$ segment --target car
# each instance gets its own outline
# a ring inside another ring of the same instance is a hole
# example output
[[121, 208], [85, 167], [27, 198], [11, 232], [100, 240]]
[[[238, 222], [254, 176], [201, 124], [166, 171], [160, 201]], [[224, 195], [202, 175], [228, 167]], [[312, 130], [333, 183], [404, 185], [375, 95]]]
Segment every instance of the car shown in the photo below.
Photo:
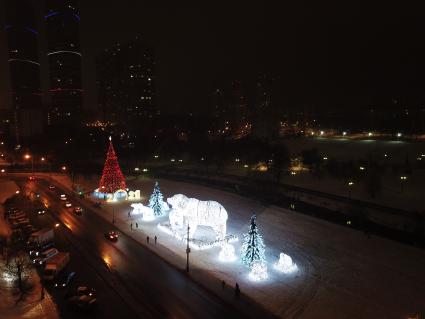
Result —
[[38, 266], [42, 265], [50, 258], [59, 253], [59, 251], [55, 248], [49, 248], [41, 253], [40, 255], [33, 259], [33, 264], [37, 265]]
[[118, 237], [118, 234], [114, 231], [109, 231], [109, 232], [105, 234], [105, 237], [110, 240], [115, 241], [117, 241]]
[[68, 201], [65, 202], [65, 207], [68, 208], [72, 207], [72, 203]]
[[73, 280], [74, 280], [76, 273], [74, 272], [67, 272], [69, 273], [65, 273], [54, 285], [55, 288], [64, 288], [70, 285]]
[[53, 185], [49, 185], [49, 190], [54, 190], [55, 188], [55, 186]]
[[77, 295], [80, 296], [86, 295], [89, 296], [95, 296], [95, 289], [87, 287], [88, 286], [79, 286], [77, 289]]
[[60, 200], [65, 201], [67, 200], [67, 198], [65, 194], [61, 194], [60, 196]]
[[54, 243], [52, 242], [47, 242], [41, 246], [33, 248], [31, 249], [30, 247], [29, 254], [31, 258], [34, 258], [40, 256], [43, 251], [45, 251], [50, 248], [54, 247]]
[[83, 209], [79, 206], [78, 206], [74, 208], [74, 213], [77, 215], [82, 215]]
[[35, 181], [36, 179], [36, 177], [32, 175], [28, 177], [28, 181]]
[[38, 208], [35, 210], [38, 215], [44, 215], [46, 213], [46, 209], [42, 207]]
[[92, 310], [94, 306], [95, 306], [97, 301], [95, 297], [86, 295], [85, 295], [80, 296], [76, 295], [71, 297], [67, 300], [68, 306], [74, 309], [82, 311], [88, 311]]

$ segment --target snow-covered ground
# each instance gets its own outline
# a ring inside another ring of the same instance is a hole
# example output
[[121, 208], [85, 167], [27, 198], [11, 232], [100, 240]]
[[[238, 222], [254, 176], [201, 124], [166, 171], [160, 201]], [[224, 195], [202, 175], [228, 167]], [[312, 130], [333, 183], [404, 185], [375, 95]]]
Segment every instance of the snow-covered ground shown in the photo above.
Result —
[[[214, 200], [222, 204], [230, 215], [227, 224], [228, 234], [234, 234], [241, 239], [233, 245], [239, 253], [243, 233], [247, 232], [250, 218], [254, 211], [257, 215], [257, 223], [266, 245], [266, 253], [270, 278], [262, 282], [252, 282], [248, 276], [249, 270], [241, 264], [239, 260], [232, 263], [223, 263], [218, 260], [220, 248], [216, 247], [206, 250], [192, 250], [190, 255], [191, 267], [191, 276], [210, 289], [220, 293], [220, 281], [224, 279], [229, 286], [238, 282], [242, 292], [252, 298], [275, 314], [283, 318], [301, 318], [306, 319], [333, 318], [405, 318], [408, 314], [417, 313], [425, 314], [425, 295], [422, 290], [425, 285], [425, 252], [421, 250], [384, 239], [373, 237], [369, 238], [359, 232], [277, 207], [265, 207], [252, 200], [229, 193], [193, 184], [162, 180], [160, 186], [165, 198], [180, 193], [202, 200]], [[167, 221], [167, 216], [151, 222], [143, 222], [140, 216], [129, 219], [130, 203], [105, 204], [98, 213], [111, 222], [113, 209], [117, 227], [180, 268], [184, 268], [186, 259], [185, 251], [186, 245], [158, 229], [157, 223]], [[273, 269], [273, 265], [278, 259], [280, 251], [292, 256], [300, 269], [294, 274], [282, 274]], [[128, 182], [130, 189], [141, 189], [142, 201], [146, 205], [154, 184], [154, 180], [144, 180]], [[154, 235], [158, 236], [158, 245], [153, 244]], [[150, 245], [146, 244], [146, 236], [151, 236]], [[135, 222], [139, 224], [139, 229], [135, 231]], [[195, 237], [201, 235], [200, 231], [195, 233]], [[133, 231], [129, 230], [132, 221]]]

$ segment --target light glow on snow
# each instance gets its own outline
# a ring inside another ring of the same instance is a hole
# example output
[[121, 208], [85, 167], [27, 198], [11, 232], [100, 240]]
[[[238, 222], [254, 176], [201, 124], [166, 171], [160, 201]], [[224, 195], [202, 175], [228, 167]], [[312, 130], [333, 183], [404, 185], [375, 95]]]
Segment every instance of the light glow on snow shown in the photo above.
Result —
[[193, 198], [189, 198], [182, 194], [177, 194], [167, 199], [168, 204], [172, 207], [172, 209], [169, 214], [169, 219], [172, 230], [186, 229], [190, 224], [189, 237], [192, 238], [198, 226], [209, 226], [217, 233], [217, 239], [223, 240], [226, 236], [226, 225], [228, 217], [227, 212], [222, 205], [214, 201], [203, 201]]
[[226, 243], [222, 245], [222, 248], [219, 254], [219, 260], [223, 262], [232, 262], [236, 260], [235, 250], [234, 246], [228, 243]]
[[[239, 238], [232, 234], [230, 235], [226, 235], [225, 239], [222, 240], [218, 239], [210, 242], [206, 242], [201, 240], [199, 240], [192, 238], [189, 239], [190, 247], [196, 250], [206, 250], [218, 246], [222, 246], [223, 242], [230, 243], [237, 242]], [[182, 242], [186, 245], [187, 237], [187, 233], [180, 231], [174, 230], [170, 225], [166, 224], [158, 224], [157, 227], [162, 231]]]
[[254, 261], [252, 264], [251, 272], [249, 274], [249, 278], [253, 281], [261, 281], [267, 279], [268, 279], [268, 277], [267, 266], [265, 262], [259, 261]]
[[286, 274], [291, 273], [292, 273], [298, 270], [296, 263], [295, 264], [290, 256], [283, 253], [280, 253], [279, 261], [274, 264], [274, 268], [280, 272], [282, 272]]

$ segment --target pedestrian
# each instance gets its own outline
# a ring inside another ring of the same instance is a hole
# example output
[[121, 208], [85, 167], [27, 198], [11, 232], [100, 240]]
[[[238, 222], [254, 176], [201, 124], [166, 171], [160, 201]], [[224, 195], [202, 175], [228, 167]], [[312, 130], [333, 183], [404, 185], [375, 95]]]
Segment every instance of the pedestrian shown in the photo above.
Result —
[[136, 229], [138, 229], [138, 223], [136, 221]]
[[130, 211], [128, 211], [128, 219], [130, 219]]
[[149, 236], [147, 236], [147, 242], [149, 245]]
[[224, 289], [226, 284], [224, 280], [223, 279], [221, 283], [222, 289]]
[[154, 241], [156, 245], [157, 242], [157, 236], [155, 234]]
[[131, 222], [130, 227], [132, 231], [133, 224]]
[[235, 288], [235, 297], [239, 298], [240, 293], [240, 289], [238, 283], [236, 283]]

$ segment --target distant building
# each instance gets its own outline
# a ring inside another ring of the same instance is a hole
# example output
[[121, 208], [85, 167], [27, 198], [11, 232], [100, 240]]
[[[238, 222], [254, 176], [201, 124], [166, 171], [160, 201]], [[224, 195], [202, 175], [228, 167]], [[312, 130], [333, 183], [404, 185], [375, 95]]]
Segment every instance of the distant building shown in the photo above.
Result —
[[248, 107], [248, 101], [246, 96], [241, 82], [237, 81], [233, 81], [232, 83], [230, 100], [229, 111], [229, 116], [230, 126], [233, 133], [238, 131], [247, 123]]
[[117, 44], [111, 48], [107, 49], [97, 57], [96, 62], [98, 97], [99, 107], [103, 115], [103, 120], [115, 123], [119, 125], [134, 126], [141, 120], [151, 118], [155, 115], [159, 114], [155, 104], [155, 74], [154, 70], [155, 64], [153, 51], [139, 38], [134, 39], [136, 40], [123, 44]]
[[82, 64], [82, 55], [80, 47], [79, 32], [80, 18], [77, 0], [46, 0], [46, 14], [44, 18], [46, 23], [49, 72], [49, 93], [51, 100], [48, 115], [48, 124], [52, 126], [67, 127], [71, 127], [75, 129], [80, 125], [82, 112], [82, 76], [81, 72]]
[[43, 115], [40, 85], [40, 66], [38, 54], [38, 32], [36, 27], [34, 11], [29, 0], [6, 0], [6, 24], [4, 28], [7, 35], [8, 47], [8, 59], [10, 71], [12, 96], [12, 107], [10, 119], [10, 126], [11, 134], [15, 139], [16, 144], [26, 143], [42, 134], [43, 130]]

